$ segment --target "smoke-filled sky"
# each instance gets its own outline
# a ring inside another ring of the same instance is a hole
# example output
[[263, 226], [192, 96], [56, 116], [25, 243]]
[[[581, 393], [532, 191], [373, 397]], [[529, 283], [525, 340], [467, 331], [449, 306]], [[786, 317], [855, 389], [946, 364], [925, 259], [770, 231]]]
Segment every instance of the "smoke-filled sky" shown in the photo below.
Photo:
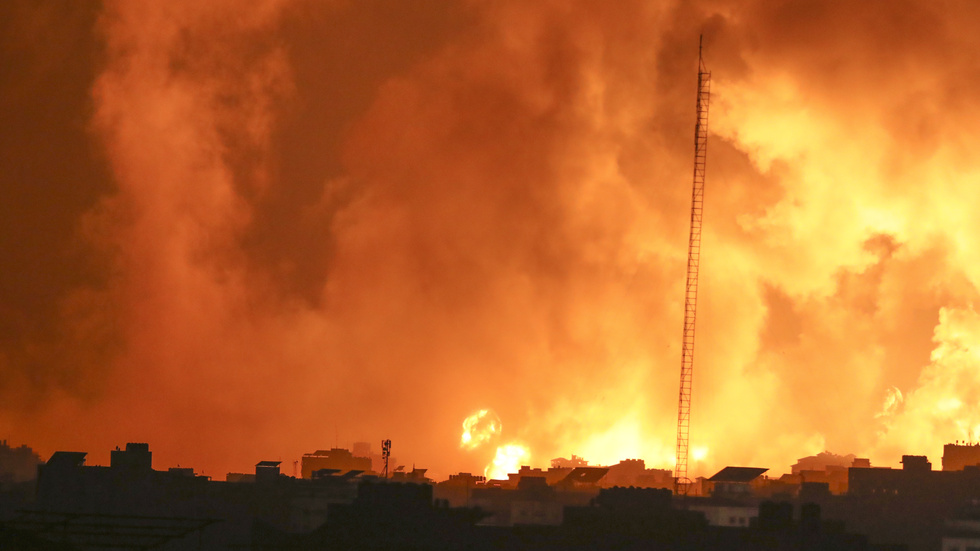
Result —
[[[944, 442], [980, 438], [980, 240], [980, 134], [980, 4], [965, 2], [545, 0], [323, 0], [96, 2], [10, 0], [0, 6], [0, 435], [48, 454], [58, 449], [90, 451], [90, 463], [106, 462], [109, 448], [131, 441], [149, 441], [157, 469], [180, 464], [219, 478], [265, 459], [293, 460], [315, 449], [390, 438], [399, 463], [431, 468], [429, 473], [482, 472], [498, 445], [523, 444], [535, 467], [574, 453], [598, 464], [639, 457], [662, 469], [673, 464], [699, 33], [712, 80], [705, 216], [691, 434], [693, 476], [730, 464], [762, 466], [784, 473], [797, 458], [826, 450], [869, 457], [878, 465], [895, 465], [903, 453], [926, 454], [938, 464]], [[459, 446], [463, 419], [483, 408], [495, 412], [501, 429], [485, 447]]]

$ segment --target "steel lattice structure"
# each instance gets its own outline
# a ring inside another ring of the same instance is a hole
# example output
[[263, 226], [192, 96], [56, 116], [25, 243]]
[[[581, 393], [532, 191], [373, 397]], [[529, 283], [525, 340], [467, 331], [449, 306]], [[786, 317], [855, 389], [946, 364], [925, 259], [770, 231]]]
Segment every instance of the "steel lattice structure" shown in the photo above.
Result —
[[690, 483], [688, 476], [689, 435], [691, 408], [691, 397], [694, 363], [694, 353], [699, 267], [701, 252], [701, 245], [708, 124], [708, 108], [710, 96], [710, 73], [705, 69], [699, 41], [699, 60], [697, 102], [697, 115], [695, 127], [695, 151], [688, 256], [685, 290], [685, 298], [679, 395], [675, 469], [674, 474], [676, 490], [683, 494]]

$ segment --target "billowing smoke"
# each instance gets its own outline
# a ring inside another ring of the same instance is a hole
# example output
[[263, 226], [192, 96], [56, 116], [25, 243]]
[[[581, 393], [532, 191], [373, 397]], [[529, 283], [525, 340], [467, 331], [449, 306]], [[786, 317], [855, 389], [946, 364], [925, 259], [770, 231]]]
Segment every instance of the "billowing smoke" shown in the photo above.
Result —
[[[37, 253], [3, 242], [20, 259], [46, 259], [3, 275], [7, 334], [0, 342], [0, 430], [47, 453], [66, 448], [90, 450], [96, 462], [125, 441], [149, 441], [160, 465], [190, 464], [218, 477], [266, 458], [290, 460], [316, 448], [392, 438], [394, 455], [440, 475], [460, 470], [482, 473], [489, 460], [460, 447], [460, 421], [481, 408], [495, 411], [509, 441], [520, 442], [536, 465], [575, 453], [596, 464], [641, 457], [654, 467], [672, 467], [699, 33], [713, 81], [692, 429], [692, 475], [708, 474], [727, 463], [786, 469], [797, 458], [824, 450], [870, 456], [876, 464], [895, 464], [903, 452], [937, 455], [947, 440], [978, 438], [977, 316], [979, 167], [975, 159], [979, 40], [970, 25], [978, 8], [929, 2], [620, 2], [342, 1], [265, 0], [260, 2], [106, 2], [99, 12], [59, 17], [17, 2], [12, 21], [34, 21], [37, 33], [4, 34], [3, 55], [28, 60], [49, 79], [22, 68], [15, 81], [30, 91], [69, 82], [85, 98], [46, 135], [88, 145], [91, 156], [64, 154], [86, 194], [58, 210], [59, 193], [16, 194], [14, 204], [37, 224]], [[71, 180], [72, 172], [49, 175], [51, 158], [6, 139], [2, 147], [24, 160], [2, 173], [16, 190]], [[88, 74], [52, 76], [75, 61], [42, 37], [67, 29], [89, 46]], [[3, 106], [44, 106], [58, 101], [9, 88]], [[67, 274], [35, 286], [18, 270]]]

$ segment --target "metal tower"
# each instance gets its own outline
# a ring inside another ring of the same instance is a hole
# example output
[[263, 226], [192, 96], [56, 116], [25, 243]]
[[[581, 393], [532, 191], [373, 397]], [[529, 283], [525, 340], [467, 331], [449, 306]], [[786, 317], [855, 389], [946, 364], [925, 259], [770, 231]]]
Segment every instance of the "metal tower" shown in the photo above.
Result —
[[386, 439], [381, 442], [382, 444], [383, 470], [382, 477], [387, 479], [389, 474], [389, 462], [391, 451], [391, 439]]
[[696, 106], [697, 114], [695, 129], [695, 151], [688, 256], [685, 292], [685, 311], [683, 328], [682, 351], [680, 378], [675, 470], [674, 475], [676, 493], [686, 493], [691, 482], [688, 476], [689, 432], [690, 424], [691, 396], [693, 374], [696, 312], [699, 266], [701, 250], [702, 218], [707, 147], [708, 117], [708, 107], [710, 96], [710, 73], [706, 70], [702, 56], [701, 38], [699, 41], [698, 86]]

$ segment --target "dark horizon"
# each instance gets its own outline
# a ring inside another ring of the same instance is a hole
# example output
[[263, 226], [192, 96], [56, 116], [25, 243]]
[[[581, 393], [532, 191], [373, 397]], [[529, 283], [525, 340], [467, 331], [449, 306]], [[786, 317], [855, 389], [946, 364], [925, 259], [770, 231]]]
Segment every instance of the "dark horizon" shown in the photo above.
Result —
[[257, 461], [253, 473], [229, 473], [225, 481], [198, 475], [189, 467], [154, 469], [152, 447], [146, 443], [130, 443], [112, 450], [108, 466], [85, 465], [85, 452], [58, 451], [25, 477], [24, 464], [40, 460], [25, 447], [12, 448], [0, 441], [0, 546], [14, 550], [136, 548], [185, 549], [558, 549], [685, 549], [919, 551], [968, 549], [980, 542], [980, 443], [946, 443], [940, 471], [924, 456], [902, 455], [900, 469], [875, 468], [868, 459], [824, 453], [799, 459], [790, 473], [774, 478], [765, 467], [729, 466], [690, 485], [677, 486], [671, 472], [646, 468], [641, 460], [628, 460], [606, 467], [589, 466], [579, 457], [555, 459], [547, 470], [525, 467], [497, 481], [463, 472], [438, 482], [426, 476], [425, 468], [378, 473], [378, 462], [365, 442], [355, 445], [355, 452], [337, 449], [319, 450], [303, 457], [301, 478], [287, 475], [280, 460]]

